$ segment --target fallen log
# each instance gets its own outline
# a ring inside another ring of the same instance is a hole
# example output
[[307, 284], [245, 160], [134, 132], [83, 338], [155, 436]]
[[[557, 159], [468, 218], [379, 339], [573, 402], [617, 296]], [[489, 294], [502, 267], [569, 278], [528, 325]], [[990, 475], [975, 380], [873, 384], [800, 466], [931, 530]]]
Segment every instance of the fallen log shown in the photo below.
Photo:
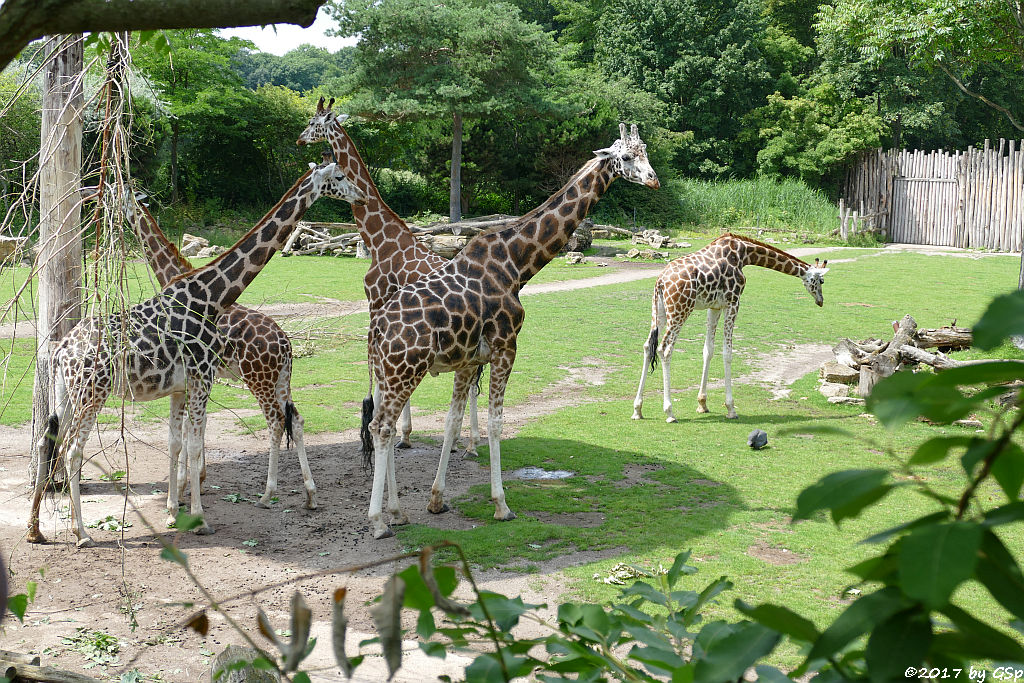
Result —
[[919, 329], [914, 336], [914, 344], [919, 348], [936, 348], [948, 350], [960, 350], [972, 347], [972, 331], [968, 328], [946, 326], [948, 327]]
[[878, 353], [860, 365], [860, 379], [858, 387], [858, 394], [862, 397], [867, 397], [878, 381], [895, 373], [901, 362], [900, 349], [911, 342], [918, 325], [912, 316], [907, 315], [900, 321], [893, 339], [884, 350]]
[[900, 355], [904, 363], [921, 363], [926, 364], [938, 370], [943, 370], [973, 365], [994, 363], [994, 362], [1020, 365], [1024, 372], [1024, 361], [1013, 359], [985, 359], [961, 361], [952, 359], [941, 353], [933, 354], [911, 345], [905, 345], [900, 348]]
[[23, 662], [0, 659], [0, 674], [12, 681], [29, 681], [43, 683], [99, 683], [100, 679], [47, 666], [46, 667]]

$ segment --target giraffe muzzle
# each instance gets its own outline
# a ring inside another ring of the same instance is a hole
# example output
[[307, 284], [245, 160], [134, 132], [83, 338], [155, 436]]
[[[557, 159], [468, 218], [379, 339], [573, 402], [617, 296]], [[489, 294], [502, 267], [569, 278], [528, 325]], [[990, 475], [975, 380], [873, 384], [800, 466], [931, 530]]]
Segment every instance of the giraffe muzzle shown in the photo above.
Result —
[[299, 146], [306, 146], [307, 144], [306, 140], [300, 137], [295, 143]]
[[655, 189], [659, 189], [661, 185], [659, 180], [656, 176], [655, 178], [644, 181], [644, 185], [650, 188]]

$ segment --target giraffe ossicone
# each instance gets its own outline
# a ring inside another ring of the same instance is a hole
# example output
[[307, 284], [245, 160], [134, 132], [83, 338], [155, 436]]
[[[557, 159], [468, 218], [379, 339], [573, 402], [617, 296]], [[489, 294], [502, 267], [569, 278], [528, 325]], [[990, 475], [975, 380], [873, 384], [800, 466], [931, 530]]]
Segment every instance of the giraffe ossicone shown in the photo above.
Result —
[[393, 448], [396, 422], [410, 394], [428, 372], [455, 372], [453, 398], [445, 425], [444, 443], [428, 510], [439, 513], [446, 507], [443, 500], [447, 465], [469, 389], [481, 364], [490, 363], [488, 427], [491, 491], [496, 520], [512, 520], [515, 516], [506, 502], [501, 477], [500, 443], [504, 394], [516, 355], [517, 337], [526, 316], [518, 292], [565, 245], [579, 223], [617, 177], [654, 188], [660, 185], [635, 126], [628, 133], [622, 124], [618, 141], [598, 152], [565, 185], [541, 205], [503, 229], [475, 237], [449, 263], [397, 291], [371, 320], [369, 338], [371, 373], [379, 380], [380, 398], [371, 416], [363, 412], [371, 442], [363, 455], [373, 458], [374, 472], [368, 516], [376, 539], [392, 534], [382, 517], [385, 476], [388, 484], [388, 508], [393, 517], [403, 520], [395, 485]]
[[[178, 460], [184, 448], [190, 471], [191, 515], [203, 515], [200, 493], [201, 456], [204, 446], [207, 402], [214, 377], [222, 364], [223, 342], [217, 327], [218, 320], [284, 244], [298, 220], [315, 200], [325, 195], [356, 203], [365, 201], [365, 197], [334, 164], [326, 164], [306, 172], [256, 225], [230, 249], [207, 265], [174, 277], [155, 297], [105, 318], [86, 318], [58, 343], [51, 360], [54, 374], [52, 405], [57, 407], [37, 445], [37, 474], [29, 521], [28, 542], [46, 542], [40, 529], [39, 510], [51, 463], [57, 455], [65, 465], [70, 487], [72, 526], [80, 547], [94, 545], [83, 524], [80, 495], [80, 481], [85, 443], [108, 396], [113, 393], [132, 401], [147, 401], [170, 396], [168, 512], [170, 522], [178, 515]], [[204, 519], [195, 532], [202, 534], [214, 531]], [[189, 416], [188, 429], [183, 432], [186, 408]]]
[[670, 382], [670, 363], [675, 342], [684, 323], [694, 310], [708, 310], [701, 379], [697, 399], [697, 413], [707, 413], [707, 387], [710, 363], [714, 350], [714, 338], [719, 320], [725, 312], [723, 327], [723, 350], [726, 418], [736, 419], [732, 390], [731, 368], [733, 333], [741, 295], [746, 283], [743, 268], [748, 265], [760, 266], [800, 278], [816, 305], [823, 306], [822, 288], [828, 262], [816, 260], [813, 266], [777, 248], [747, 237], [727, 233], [717, 238], [704, 248], [676, 259], [666, 266], [657, 279], [652, 300], [651, 327], [645, 346], [640, 381], [634, 401], [633, 420], [642, 419], [643, 392], [648, 373], [661, 361], [663, 384], [663, 408], [668, 423], [676, 422], [672, 406]]

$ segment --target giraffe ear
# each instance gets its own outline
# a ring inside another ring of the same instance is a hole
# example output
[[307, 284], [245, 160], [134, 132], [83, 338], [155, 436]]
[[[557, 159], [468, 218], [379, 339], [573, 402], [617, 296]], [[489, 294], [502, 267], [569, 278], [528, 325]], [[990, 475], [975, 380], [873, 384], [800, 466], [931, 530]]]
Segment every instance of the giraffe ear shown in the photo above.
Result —
[[335, 115], [336, 120], [339, 124], [343, 123], [350, 118], [350, 115], [344, 113], [340, 113]]
[[613, 148], [603, 148], [605, 149], [600, 149], [593, 152], [596, 157], [600, 159], [605, 159], [613, 156], [614, 152]]
[[314, 162], [309, 162], [308, 165], [310, 170], [315, 169], [317, 166], [318, 165]]

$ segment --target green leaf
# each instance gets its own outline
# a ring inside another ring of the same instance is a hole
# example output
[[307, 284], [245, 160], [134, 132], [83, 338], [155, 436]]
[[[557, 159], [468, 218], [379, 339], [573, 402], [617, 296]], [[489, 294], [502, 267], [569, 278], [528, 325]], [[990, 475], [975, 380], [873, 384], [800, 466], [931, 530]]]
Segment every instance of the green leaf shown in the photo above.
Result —
[[685, 551], [678, 554], [675, 558], [673, 564], [667, 573], [666, 578], [669, 588], [673, 588], [682, 574], [692, 574], [696, 572], [696, 568], [685, 564], [691, 555], [691, 551]]
[[726, 577], [722, 576], [710, 584], [702, 591], [693, 607], [687, 612], [683, 622], [685, 626], [689, 627], [695, 623], [700, 617], [700, 610], [722, 592], [731, 589], [733, 585]]
[[1016, 361], [995, 360], [990, 362], [980, 363], [950, 369], [931, 376], [929, 388], [964, 386], [979, 384], [998, 384], [1007, 383], [1024, 378], [1024, 362]]
[[654, 673], [662, 675], [670, 675], [675, 669], [685, 665], [685, 661], [671, 648], [633, 646], [629, 653], [630, 658], [642, 663]]
[[995, 459], [992, 465], [991, 473], [1009, 500], [1014, 501], [1018, 499], [1024, 479], [1024, 451], [1017, 445], [1009, 442], [1004, 449]]
[[754, 607], [738, 599], [734, 602], [736, 609], [754, 621], [762, 625], [801, 641], [808, 642], [814, 642], [821, 634], [812, 622], [789, 609], [778, 605], [764, 604]]
[[704, 657], [696, 662], [694, 683], [723, 683], [740, 679], [746, 669], [762, 657], [772, 652], [781, 638], [780, 634], [759, 624], [745, 623], [737, 626], [733, 633], [716, 641], [709, 647], [705, 648]]
[[28, 599], [30, 603], [34, 602], [37, 591], [38, 585], [39, 584], [35, 581], [30, 580], [26, 582], [26, 592]]
[[766, 665], [759, 665], [755, 667], [758, 683], [792, 683], [790, 678], [783, 673], [778, 669], [772, 666]]
[[1024, 520], [1024, 501], [1019, 501], [1007, 504], [988, 511], [984, 514], [985, 520], [982, 525], [990, 527], [1013, 523]]
[[906, 604], [897, 588], [889, 587], [864, 596], [853, 603], [828, 626], [812, 647], [806, 660], [822, 659], [831, 657], [846, 646], [856, 638], [868, 632], [878, 624], [905, 608]]
[[312, 611], [306, 603], [300, 591], [295, 590], [290, 602], [290, 626], [291, 638], [283, 668], [286, 673], [296, 671], [303, 658], [308, 655], [309, 651], [307, 645], [311, 631], [312, 619]]
[[904, 673], [908, 667], [921, 665], [927, 657], [932, 639], [931, 624], [926, 614], [915, 608], [897, 613], [874, 628], [868, 641], [865, 656], [871, 680], [881, 682], [906, 679]]
[[983, 527], [976, 523], [958, 521], [919, 527], [905, 537], [899, 556], [899, 576], [904, 593], [910, 598], [919, 600], [931, 609], [938, 609], [946, 605], [952, 592], [959, 584], [973, 575], [978, 559], [978, 551], [982, 541]]
[[184, 567], [188, 566], [187, 556], [175, 546], [166, 546], [161, 549], [160, 556], [162, 559], [171, 561], [179, 564]]
[[24, 623], [24, 618], [29, 602], [27, 594], [22, 593], [8, 597], [7, 606], [9, 610], [20, 622]]
[[927, 381], [928, 376], [922, 373], [899, 372], [878, 382], [867, 399], [866, 406], [869, 411], [876, 415], [883, 425], [889, 428], [897, 427], [916, 418], [924, 412], [924, 405], [916, 390]]
[[973, 342], [975, 346], [983, 350], [989, 350], [999, 345], [1010, 336], [1024, 334], [1024, 292], [1019, 291], [998, 297], [991, 302], [979, 321], [972, 329]]
[[189, 531], [202, 525], [203, 523], [203, 519], [202, 515], [192, 515], [185, 512], [179, 512], [175, 519], [174, 527], [180, 531]]
[[974, 472], [978, 464], [990, 454], [996, 446], [996, 442], [985, 440], [979, 440], [967, 449], [961, 458], [961, 464], [966, 474], [970, 477], [974, 477]]
[[884, 482], [889, 476], [889, 471], [878, 469], [849, 470], [832, 473], [826, 476], [800, 493], [797, 500], [797, 509], [794, 519], [807, 519], [818, 510], [827, 509], [831, 511], [834, 522], [837, 524], [843, 519], [856, 516], [863, 508], [880, 499], [893, 488], [893, 484]]
[[1015, 639], [981, 621], [954, 605], [947, 605], [940, 611], [952, 621], [959, 631], [958, 633], [938, 633], [935, 638], [935, 650], [942, 646], [942, 651], [952, 654], [964, 655], [976, 659], [991, 659], [1024, 662], [1024, 647]]
[[[508, 631], [517, 624], [520, 616], [530, 610], [538, 607], [538, 605], [526, 604], [518, 597], [511, 599], [503, 595], [485, 591], [480, 594], [480, 601], [486, 605], [488, 612], [499, 630]], [[468, 607], [474, 618], [482, 622], [485, 618], [479, 604], [475, 603]]]
[[402, 651], [401, 611], [403, 602], [404, 580], [394, 575], [387, 580], [379, 603], [370, 608], [371, 616], [379, 635], [383, 655], [388, 668], [390, 679], [401, 665]]
[[311, 683], [311, 680], [309, 676], [306, 672], [297, 672], [292, 678], [292, 683]]
[[655, 589], [649, 584], [642, 581], [636, 581], [633, 585], [621, 591], [622, 597], [638, 596], [649, 602], [666, 607], [668, 606], [668, 599], [663, 593]]
[[953, 436], [949, 437], [935, 437], [926, 441], [919, 446], [909, 461], [908, 465], [923, 465], [938, 462], [946, 458], [951, 450], [958, 448], [967, 448], [973, 443], [979, 440], [975, 437], [961, 436]]
[[426, 641], [418, 644], [421, 650], [428, 656], [443, 659], [445, 659], [447, 654], [447, 648], [443, 643]]
[[985, 530], [981, 546], [981, 554], [976, 570], [977, 578], [1000, 604], [1019, 619], [1024, 619], [1024, 575], [1016, 561], [996, 534], [989, 530]]
[[921, 526], [944, 521], [949, 518], [951, 513], [948, 509], [939, 511], [906, 523], [895, 526], [864, 539], [861, 543], [868, 543], [875, 544], [883, 542], [895, 535], [915, 529]]
[[603, 637], [603, 640], [607, 640], [612, 628], [612, 623], [604, 609], [600, 605], [586, 604], [582, 606], [583, 615], [582, 622], [586, 627]]

